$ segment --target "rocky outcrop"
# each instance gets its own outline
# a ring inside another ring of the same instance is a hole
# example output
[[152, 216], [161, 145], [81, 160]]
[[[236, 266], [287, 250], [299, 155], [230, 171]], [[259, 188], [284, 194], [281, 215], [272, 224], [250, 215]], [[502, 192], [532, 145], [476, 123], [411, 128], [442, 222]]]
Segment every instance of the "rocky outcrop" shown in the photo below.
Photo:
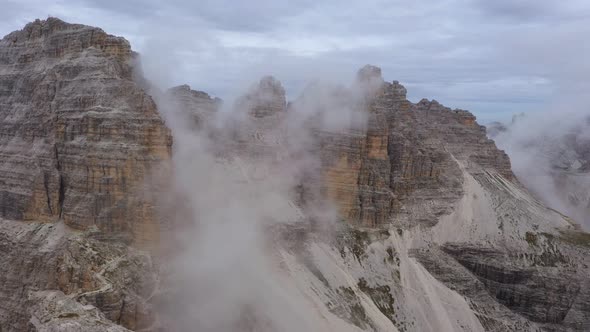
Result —
[[8, 219], [54, 222], [61, 219], [70, 227], [83, 230], [95, 227], [106, 234], [143, 243], [152, 242], [157, 239], [159, 225], [152, 201], [144, 196], [142, 188], [152, 169], [170, 157], [171, 135], [157, 112], [155, 102], [133, 81], [135, 56], [126, 40], [109, 35], [97, 28], [63, 22], [54, 17], [43, 21], [38, 20], [3, 38], [0, 44], [0, 216]]
[[[552, 253], [548, 251], [539, 256], [531, 255], [531, 264], [523, 264], [517, 261], [518, 257], [514, 257], [490, 248], [470, 248], [465, 246], [447, 245], [443, 249], [452, 256], [482, 282], [488, 292], [501, 303], [512, 310], [536, 322], [549, 323], [562, 323], [570, 311], [576, 300], [583, 300], [582, 306], [586, 307], [590, 304], [585, 289], [587, 283], [576, 274], [576, 270], [566, 265], [568, 258], [559, 251]], [[543, 291], [539, 292], [540, 287]]]
[[380, 68], [368, 66], [360, 70], [357, 81], [361, 88], [368, 82], [374, 86], [361, 107], [368, 115], [366, 128], [362, 132], [336, 133], [319, 133], [322, 150], [324, 192], [339, 205], [342, 216], [353, 223], [373, 227], [394, 223], [408, 225], [420, 223], [433, 226], [441, 215], [448, 214], [454, 202], [462, 195], [460, 170], [454, 158], [468, 161], [472, 170], [495, 169], [508, 179], [513, 178], [508, 157], [504, 152], [497, 149], [493, 141], [487, 139], [484, 127], [477, 124], [473, 115], [466, 111], [449, 109], [434, 101], [423, 100], [414, 105], [406, 99], [406, 90], [399, 82], [388, 83], [382, 81]]
[[503, 123], [496, 121], [494, 121], [486, 125], [486, 131], [487, 135], [491, 138], [493, 138], [501, 134], [506, 132], [508, 128]]
[[[133, 330], [140, 330], [151, 326], [155, 323], [154, 310], [148, 299], [157, 287], [157, 269], [148, 254], [129, 248], [124, 244], [101, 240], [101, 232], [80, 233], [72, 230], [61, 222], [54, 224], [0, 220], [0, 323], [2, 331], [26, 331], [30, 321], [40, 331], [44, 330], [55, 331], [59, 328], [57, 324], [67, 318], [80, 318], [91, 315], [83, 313], [94, 307], [91, 311], [100, 312], [98, 320], [102, 317]], [[95, 325], [99, 324], [92, 319], [85, 323]], [[53, 296], [57, 297], [55, 302], [49, 298]], [[63, 295], [49, 295], [58, 292]], [[65, 324], [64, 326], [78, 326]]]
[[97, 332], [101, 331], [116, 332], [124, 332], [129, 330], [106, 319], [100, 311], [91, 305], [83, 305], [67, 297], [62, 293], [58, 291], [42, 291], [31, 294], [30, 300], [35, 303], [31, 310], [31, 317], [30, 330], [41, 332], [51, 332], [66, 331], [71, 332], [82, 331]]
[[212, 121], [222, 104], [222, 100], [218, 98], [213, 98], [206, 93], [201, 91], [192, 90], [189, 85], [181, 85], [170, 89], [169, 88], [168, 94], [173, 104], [171, 111], [174, 111], [178, 113], [183, 117], [188, 115], [194, 124], [194, 130], [202, 130], [210, 121]]
[[262, 78], [256, 86], [253, 86], [249, 92], [236, 101], [236, 107], [237, 107], [247, 110], [249, 114], [255, 117], [260, 118], [286, 111], [286, 104], [285, 91], [280, 82], [270, 75]]
[[258, 83], [251, 86], [247, 93], [236, 100], [233, 106], [232, 112], [233, 118], [228, 120], [226, 130], [221, 135], [226, 138], [225, 145], [229, 147], [229, 153], [248, 159], [265, 160], [271, 163], [278, 158], [279, 147], [285, 143], [286, 135], [284, 131], [287, 117], [286, 110], [287, 105], [285, 91], [280, 82], [271, 76], [265, 76]]
[[590, 308], [590, 296], [586, 274], [587, 259], [580, 252], [587, 252], [588, 248], [574, 246], [564, 237], [547, 234], [535, 234], [531, 232], [527, 238], [531, 243], [531, 250], [509, 252], [496, 247], [479, 246], [472, 244], [449, 243], [444, 245], [441, 250], [435, 248], [421, 249], [413, 254], [435, 277], [471, 300], [473, 308], [481, 315], [480, 320], [488, 331], [505, 330], [509, 331], [536, 328], [549, 331], [583, 331], [589, 328], [586, 317]]

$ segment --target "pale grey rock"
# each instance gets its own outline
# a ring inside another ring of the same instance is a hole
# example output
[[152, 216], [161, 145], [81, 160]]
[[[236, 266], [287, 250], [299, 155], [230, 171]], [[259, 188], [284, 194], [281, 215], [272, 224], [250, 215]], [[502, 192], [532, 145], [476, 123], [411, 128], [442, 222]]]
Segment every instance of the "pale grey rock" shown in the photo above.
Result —
[[[149, 254], [139, 251], [121, 243], [95, 239], [103, 236], [102, 232], [96, 230], [82, 234], [72, 230], [62, 222], [48, 224], [43, 223], [0, 220], [0, 310], [0, 326], [3, 331], [22, 331], [26, 329], [32, 311], [32, 306], [40, 303], [36, 300], [42, 295], [36, 295], [32, 300], [28, 297], [37, 292], [50, 291], [58, 291], [67, 295], [67, 306], [80, 307], [87, 304], [95, 307], [110, 321], [135, 330], [140, 330], [154, 325], [156, 318], [148, 298], [156, 291], [158, 270]], [[43, 306], [52, 307], [51, 301], [47, 301]]]
[[201, 91], [192, 90], [189, 85], [179, 85], [168, 90], [168, 94], [171, 102], [172, 111], [180, 113], [180, 117], [190, 116], [188, 120], [194, 122], [194, 129], [199, 130], [208, 125], [212, 126], [211, 120], [213, 121], [222, 104], [222, 100], [219, 98], [213, 98], [206, 93]]
[[65, 296], [62, 292], [56, 291], [40, 291], [29, 294], [29, 301], [34, 303], [29, 310], [31, 313], [29, 331], [42, 332], [77, 332], [81, 331], [96, 332], [102, 331], [111, 332], [124, 332], [129, 330], [106, 319], [101, 311], [91, 305], [83, 305]]

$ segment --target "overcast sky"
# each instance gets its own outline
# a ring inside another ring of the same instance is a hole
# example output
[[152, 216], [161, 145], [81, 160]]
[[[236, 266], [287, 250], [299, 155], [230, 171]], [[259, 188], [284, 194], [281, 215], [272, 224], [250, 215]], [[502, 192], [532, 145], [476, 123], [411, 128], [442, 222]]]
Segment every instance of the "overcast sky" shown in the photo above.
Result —
[[[554, 109], [558, 112], [560, 100], [584, 99], [589, 92], [590, 66], [590, 0], [441, 0], [417, 1], [271, 0], [158, 1], [152, 0], [94, 0], [80, 1], [0, 0], [0, 34], [5, 35], [35, 19], [56, 16], [68, 22], [99, 26], [109, 33], [126, 37], [142, 56], [146, 74], [165, 86], [187, 83], [194, 88], [224, 98], [264, 74], [272, 74], [284, 83], [290, 98], [295, 98], [306, 82], [317, 78], [348, 83], [358, 68], [368, 63], [382, 67], [385, 80], [398, 80], [408, 88], [410, 100], [415, 102], [424, 97], [437, 100], [450, 107], [469, 109], [484, 123], [494, 119], [506, 120], [514, 113]], [[580, 102], [573, 107], [587, 107], [588, 103]]]

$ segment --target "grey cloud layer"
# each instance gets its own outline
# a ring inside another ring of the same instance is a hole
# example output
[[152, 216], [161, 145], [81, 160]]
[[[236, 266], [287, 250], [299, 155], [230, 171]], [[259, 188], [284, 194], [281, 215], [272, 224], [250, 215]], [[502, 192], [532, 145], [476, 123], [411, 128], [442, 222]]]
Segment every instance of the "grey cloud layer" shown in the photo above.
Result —
[[540, 110], [562, 98], [573, 99], [588, 88], [590, 45], [584, 40], [590, 32], [590, 3], [584, 0], [559, 1], [505, 0], [381, 1], [377, 0], [357, 1], [229, 1], [101, 1], [95, 0], [79, 1], [3, 0], [0, 16], [0, 31], [5, 34], [21, 27], [28, 21], [52, 15], [68, 21], [99, 26], [110, 33], [125, 36], [143, 56], [146, 73], [164, 85], [185, 83], [220, 96], [230, 95], [263, 74], [273, 74], [281, 80], [292, 95], [297, 94], [305, 82], [317, 78], [349, 81], [356, 69], [369, 62], [381, 66], [388, 80], [399, 80], [408, 86], [411, 99], [434, 98], [450, 106], [470, 109], [484, 122], [495, 118], [506, 119], [513, 113]]

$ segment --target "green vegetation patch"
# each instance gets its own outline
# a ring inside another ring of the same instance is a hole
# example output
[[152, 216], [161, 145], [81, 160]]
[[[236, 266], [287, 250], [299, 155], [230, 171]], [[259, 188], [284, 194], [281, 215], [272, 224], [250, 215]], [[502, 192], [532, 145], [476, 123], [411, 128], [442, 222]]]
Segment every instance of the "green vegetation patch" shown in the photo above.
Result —
[[530, 232], [526, 232], [525, 235], [525, 240], [532, 246], [537, 246], [538, 244], [538, 236], [534, 233]]
[[588, 248], [590, 248], [590, 233], [588, 233], [580, 231], [560, 231], [561, 236], [559, 238], [564, 241], [571, 244]]

